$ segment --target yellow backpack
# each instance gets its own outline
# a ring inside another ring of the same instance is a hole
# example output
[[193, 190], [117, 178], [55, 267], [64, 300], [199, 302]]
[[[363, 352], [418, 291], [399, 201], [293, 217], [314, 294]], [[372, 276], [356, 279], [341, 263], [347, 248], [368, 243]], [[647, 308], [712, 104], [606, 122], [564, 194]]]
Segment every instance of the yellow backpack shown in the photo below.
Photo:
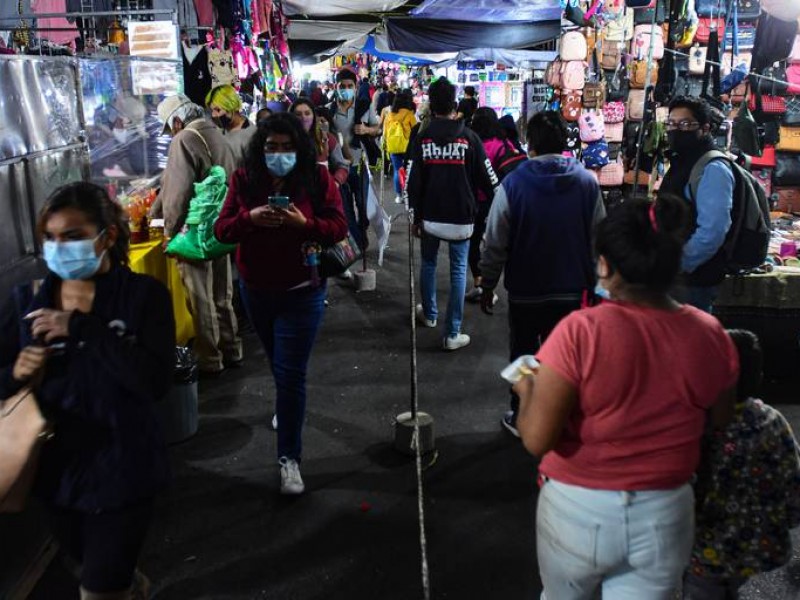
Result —
[[391, 154], [404, 154], [407, 148], [410, 134], [410, 127], [407, 128], [407, 115], [403, 112], [395, 113], [389, 112], [387, 116], [388, 124], [386, 128], [385, 143], [387, 151]]

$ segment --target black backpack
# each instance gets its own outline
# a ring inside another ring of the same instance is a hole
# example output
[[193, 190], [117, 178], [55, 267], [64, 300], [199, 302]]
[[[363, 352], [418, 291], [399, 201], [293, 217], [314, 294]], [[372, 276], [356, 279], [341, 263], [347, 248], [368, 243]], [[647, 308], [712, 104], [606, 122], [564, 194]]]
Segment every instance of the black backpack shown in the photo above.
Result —
[[527, 161], [527, 157], [524, 153], [520, 152], [511, 144], [506, 142], [504, 145], [504, 151], [499, 157], [496, 162], [497, 166], [495, 170], [498, 179], [502, 182], [506, 176], [515, 170], [520, 165]]
[[704, 169], [713, 160], [724, 159], [731, 168], [735, 179], [733, 203], [731, 214], [732, 223], [723, 245], [726, 271], [732, 273], [756, 268], [762, 265], [767, 255], [770, 237], [770, 218], [769, 203], [763, 188], [755, 177], [726, 154], [715, 149], [703, 155], [691, 171], [689, 182], [693, 201], [696, 196]]

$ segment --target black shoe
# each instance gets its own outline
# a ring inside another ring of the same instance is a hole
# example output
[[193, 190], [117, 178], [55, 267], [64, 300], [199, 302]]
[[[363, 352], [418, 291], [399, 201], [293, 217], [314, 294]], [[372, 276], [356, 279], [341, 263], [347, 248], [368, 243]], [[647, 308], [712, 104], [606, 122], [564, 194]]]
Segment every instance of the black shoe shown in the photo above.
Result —
[[243, 358], [236, 360], [224, 360], [223, 365], [225, 369], [238, 369], [243, 367], [243, 362], [244, 362]]
[[200, 380], [216, 380], [220, 378], [224, 372], [225, 368], [217, 370], [204, 370], [200, 369], [198, 375]]

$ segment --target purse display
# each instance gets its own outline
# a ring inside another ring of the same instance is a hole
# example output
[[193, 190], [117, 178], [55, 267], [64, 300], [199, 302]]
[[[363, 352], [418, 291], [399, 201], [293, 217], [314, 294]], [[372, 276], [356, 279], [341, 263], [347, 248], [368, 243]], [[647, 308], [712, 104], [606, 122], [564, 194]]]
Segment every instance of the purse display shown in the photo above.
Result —
[[800, 153], [800, 127], [792, 127], [781, 125], [780, 128], [780, 137], [776, 149], [782, 152], [789, 152]]
[[622, 161], [618, 159], [617, 161], [611, 162], [599, 169], [598, 174], [598, 181], [601, 187], [617, 187], [622, 185], [624, 181], [625, 171]]
[[800, 186], [800, 154], [794, 153], [777, 152], [776, 165], [773, 174], [773, 184], [778, 187], [796, 187]]
[[350, 232], [348, 232], [347, 236], [342, 240], [332, 245], [323, 247], [320, 259], [320, 271], [319, 275], [324, 278], [336, 276], [341, 274], [363, 257], [363, 254], [360, 247]]

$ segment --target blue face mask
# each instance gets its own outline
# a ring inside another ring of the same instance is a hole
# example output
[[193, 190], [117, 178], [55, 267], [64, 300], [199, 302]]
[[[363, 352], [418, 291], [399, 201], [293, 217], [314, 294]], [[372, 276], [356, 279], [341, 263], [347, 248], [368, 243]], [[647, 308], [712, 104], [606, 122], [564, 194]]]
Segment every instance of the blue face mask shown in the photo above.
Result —
[[98, 257], [95, 251], [95, 242], [103, 233], [102, 231], [96, 238], [92, 239], [62, 242], [45, 241], [43, 246], [44, 256], [48, 269], [64, 280], [78, 280], [89, 279], [95, 275], [101, 266], [105, 251]]
[[296, 153], [292, 152], [287, 153], [265, 153], [264, 156], [266, 167], [272, 174], [278, 177], [283, 177], [290, 173], [295, 168], [297, 158]]
[[355, 99], [355, 89], [340, 89], [337, 93], [340, 100], [344, 102], [349, 102]]

